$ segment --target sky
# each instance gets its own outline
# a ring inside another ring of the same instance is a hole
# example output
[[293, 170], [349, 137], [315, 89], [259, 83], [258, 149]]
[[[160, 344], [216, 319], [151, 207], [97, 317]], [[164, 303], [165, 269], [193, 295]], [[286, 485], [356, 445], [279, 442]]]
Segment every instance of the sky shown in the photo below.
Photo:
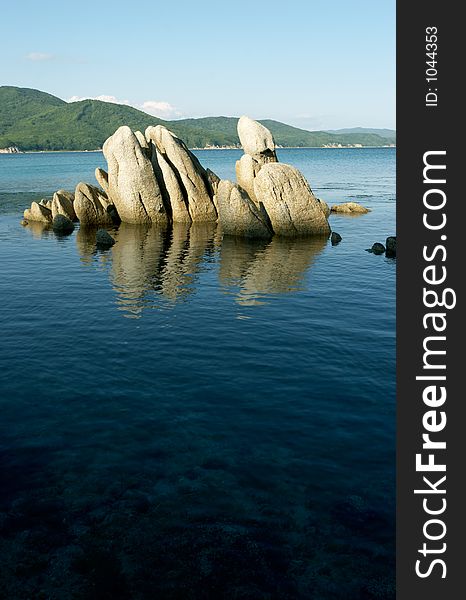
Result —
[[71, 2], [51, 0], [15, 2], [0, 0], [1, 21], [0, 84], [40, 89], [68, 101], [84, 98], [96, 98], [128, 104], [157, 116], [169, 119], [208, 116], [238, 116], [244, 114], [256, 119], [271, 118], [310, 130], [363, 126], [395, 128], [395, 0], [258, 0], [215, 1], [139, 0], [82, 0]]

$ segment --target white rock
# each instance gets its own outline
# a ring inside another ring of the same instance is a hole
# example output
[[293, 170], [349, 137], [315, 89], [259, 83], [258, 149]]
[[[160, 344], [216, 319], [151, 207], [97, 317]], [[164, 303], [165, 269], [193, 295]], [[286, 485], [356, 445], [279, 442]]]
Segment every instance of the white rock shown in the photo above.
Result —
[[285, 235], [290, 236], [316, 234], [329, 234], [330, 228], [327, 220], [317, 200], [314, 196], [307, 182], [301, 173], [292, 166], [276, 163], [270, 163], [263, 166], [254, 181], [255, 194], [258, 202], [265, 208], [275, 233], [279, 235]]
[[24, 211], [24, 218], [28, 221], [32, 221], [46, 223], [52, 223], [52, 212], [46, 207], [36, 202], [32, 202], [31, 207]]
[[108, 195], [109, 190], [108, 179], [108, 173], [104, 170], [100, 168], [96, 168], [95, 171], [95, 177], [98, 183], [103, 190]]
[[75, 199], [74, 206], [77, 217], [82, 225], [88, 225], [95, 226], [99, 225], [110, 226], [114, 223], [111, 212], [111, 204], [105, 192], [94, 186], [82, 182], [77, 185], [75, 193]]
[[275, 156], [275, 144], [271, 132], [261, 124], [246, 116], [242, 116], [238, 121], [237, 130], [241, 144], [245, 153], [253, 156], [256, 154], [263, 154]]
[[191, 218], [189, 213], [184, 191], [175, 173], [163, 155], [158, 150], [154, 144], [152, 144], [152, 163], [157, 180], [164, 200], [165, 206], [170, 207], [170, 211], [173, 222], [184, 223], [191, 223]]
[[104, 143], [103, 152], [108, 164], [108, 196], [114, 204], [122, 221], [130, 223], [155, 223], [163, 225], [169, 223], [161, 192], [155, 177], [151, 162], [144, 152], [137, 138], [128, 126], [122, 126]]
[[245, 191], [230, 181], [226, 180], [221, 180], [218, 185], [217, 196], [217, 203], [219, 214], [219, 219], [223, 233], [233, 235], [256, 238], [267, 237], [271, 237], [272, 234], [266, 223], [265, 219], [259, 210], [249, 197]]
[[53, 218], [60, 214], [68, 217], [71, 221], [75, 221], [77, 219], [73, 204], [74, 200], [74, 195], [64, 190], [58, 190], [54, 194], [51, 207], [52, 213]]
[[209, 181], [206, 173], [196, 157], [191, 153], [184, 143], [165, 127], [159, 125], [155, 127], [147, 127], [145, 134], [147, 139], [152, 141], [174, 171], [184, 188], [188, 204], [188, 211], [193, 222], [214, 222], [217, 218], [217, 213], [214, 205]]

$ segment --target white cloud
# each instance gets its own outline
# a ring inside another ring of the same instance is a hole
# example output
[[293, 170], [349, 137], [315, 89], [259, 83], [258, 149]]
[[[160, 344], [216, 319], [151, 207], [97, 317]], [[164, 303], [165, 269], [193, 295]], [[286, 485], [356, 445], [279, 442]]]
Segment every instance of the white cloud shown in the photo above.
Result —
[[93, 97], [85, 96], [73, 96], [66, 101], [71, 102], [75, 102], [90, 99], [106, 102], [131, 106], [154, 116], [167, 119], [181, 117], [182, 113], [177, 108], [165, 101], [148, 100], [143, 102], [142, 104], [130, 103], [129, 100], [121, 100], [111, 95], [101, 95]]
[[182, 113], [169, 103], [164, 101], [159, 101], [149, 100], [142, 103], [140, 109], [154, 116], [165, 118], [173, 118], [182, 116]]
[[32, 61], [38, 62], [39, 61], [45, 61], [50, 60], [54, 58], [54, 55], [46, 53], [36, 52], [31, 52], [25, 56], [26, 59]]
[[97, 100], [105, 102], [126, 105], [131, 106], [130, 102], [127, 100], [118, 100], [115, 96], [107, 95], [100, 95], [92, 97], [88, 96], [73, 96], [66, 101], [69, 102], [76, 102], [89, 99], [93, 100]]

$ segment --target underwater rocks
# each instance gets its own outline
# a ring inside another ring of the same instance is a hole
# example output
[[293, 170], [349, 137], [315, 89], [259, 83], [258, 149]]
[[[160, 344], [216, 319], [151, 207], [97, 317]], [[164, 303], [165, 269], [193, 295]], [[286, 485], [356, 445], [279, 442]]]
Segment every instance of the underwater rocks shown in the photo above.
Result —
[[392, 258], [396, 257], [396, 236], [391, 236], [386, 238], [386, 256]]
[[56, 214], [53, 219], [52, 224], [53, 230], [58, 233], [65, 235], [71, 233], [74, 229], [74, 225], [71, 219], [66, 216], [62, 214]]
[[97, 247], [105, 249], [109, 248], [115, 244], [114, 238], [104, 229], [99, 229], [96, 233], [96, 243]]
[[342, 241], [342, 239], [341, 235], [336, 232], [333, 231], [331, 234], [331, 242], [332, 246], [334, 246], [338, 244]]

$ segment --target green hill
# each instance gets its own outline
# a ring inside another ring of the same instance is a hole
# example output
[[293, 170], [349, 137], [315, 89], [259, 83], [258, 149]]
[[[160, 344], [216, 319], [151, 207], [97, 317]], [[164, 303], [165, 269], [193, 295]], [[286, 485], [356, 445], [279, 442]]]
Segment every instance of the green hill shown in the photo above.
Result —
[[[147, 126], [161, 124], [166, 126], [185, 141], [189, 147], [222, 146], [240, 146], [236, 130], [237, 117], [214, 117], [165, 121], [128, 106], [91, 100], [68, 103], [47, 93], [32, 89], [3, 86], [0, 90], [0, 148], [15, 146], [24, 151], [37, 150], [92, 150], [102, 147], [104, 141], [121, 125], [127, 125], [134, 130], [144, 131]], [[324, 132], [309, 132], [272, 120], [260, 121], [271, 130], [278, 145], [288, 147], [317, 147], [330, 144], [377, 146], [389, 145], [394, 141], [374, 133], [347, 133], [335, 134]]]

